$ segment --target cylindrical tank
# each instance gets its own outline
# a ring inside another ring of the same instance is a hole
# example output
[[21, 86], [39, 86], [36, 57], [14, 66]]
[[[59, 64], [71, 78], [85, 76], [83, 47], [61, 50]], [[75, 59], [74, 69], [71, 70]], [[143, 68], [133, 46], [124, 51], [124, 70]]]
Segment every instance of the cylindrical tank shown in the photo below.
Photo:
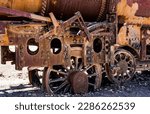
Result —
[[[0, 0], [0, 6], [4, 6], [10, 8], [24, 11], [34, 13], [38, 13], [42, 15], [47, 15], [48, 17], [48, 13], [53, 12], [55, 16], [59, 19], [65, 20], [69, 18], [74, 15], [75, 12], [80, 11], [86, 22], [87, 21], [96, 21], [104, 19], [106, 15], [106, 13], [112, 9], [109, 10], [109, 6], [114, 4], [117, 5], [117, 3], [121, 1], [122, 0]], [[127, 2], [131, 7], [132, 3], [137, 2], [139, 6], [139, 8], [136, 14], [137, 16], [150, 17], [150, 0], [127, 0]]]
[[54, 14], [57, 18], [58, 19], [66, 20], [67, 19], [74, 15], [75, 12], [80, 11], [86, 21], [95, 21], [103, 19], [105, 16], [107, 2], [110, 0], [0, 0], [0, 6], [3, 6], [14, 9], [25, 11], [33, 13], [39, 12], [40, 14], [47, 15], [48, 17], [48, 13], [53, 12]]
[[0, 0], [0, 6], [3, 6], [8, 8], [15, 9], [28, 12], [33, 13], [35, 13], [40, 12], [42, 5], [42, 0]]
[[105, 17], [105, 13], [107, 9], [106, 7], [109, 1], [110, 0], [42, 0], [44, 4], [45, 1], [45, 6], [43, 3], [42, 10], [43, 8], [42, 12], [47, 15], [49, 12], [53, 12], [57, 18], [58, 19], [67, 19], [72, 16], [73, 16], [75, 12], [80, 11], [83, 17], [86, 21], [94, 21], [103, 19]]

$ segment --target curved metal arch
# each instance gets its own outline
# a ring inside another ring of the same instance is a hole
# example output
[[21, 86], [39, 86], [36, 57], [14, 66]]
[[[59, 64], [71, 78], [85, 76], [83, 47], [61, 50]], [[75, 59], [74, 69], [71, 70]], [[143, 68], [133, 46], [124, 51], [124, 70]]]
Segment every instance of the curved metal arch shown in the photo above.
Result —
[[126, 45], [122, 46], [121, 46], [116, 49], [123, 49], [128, 51], [132, 54], [137, 58], [141, 57], [140, 56], [138, 52], [133, 48], [129, 46]]

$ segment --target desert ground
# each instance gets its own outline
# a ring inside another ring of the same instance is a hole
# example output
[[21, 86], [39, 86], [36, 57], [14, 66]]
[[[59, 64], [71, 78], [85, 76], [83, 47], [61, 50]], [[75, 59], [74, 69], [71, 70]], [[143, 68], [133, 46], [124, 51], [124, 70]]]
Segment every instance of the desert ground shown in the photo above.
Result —
[[61, 95], [49, 95], [41, 89], [33, 86], [29, 84], [27, 68], [25, 68], [21, 71], [17, 71], [15, 70], [15, 66], [10, 64], [10, 63], [5, 64], [7, 65], [0, 65], [0, 97], [50, 97], [54, 96], [67, 97], [150, 97], [150, 73], [148, 72], [140, 73], [136, 73], [133, 79], [127, 83], [117, 86], [116, 84], [110, 83], [107, 79], [103, 79], [103, 81], [102, 85], [100, 89], [94, 92], [90, 92], [85, 94], [79, 95], [73, 95], [69, 93], [68, 93]]

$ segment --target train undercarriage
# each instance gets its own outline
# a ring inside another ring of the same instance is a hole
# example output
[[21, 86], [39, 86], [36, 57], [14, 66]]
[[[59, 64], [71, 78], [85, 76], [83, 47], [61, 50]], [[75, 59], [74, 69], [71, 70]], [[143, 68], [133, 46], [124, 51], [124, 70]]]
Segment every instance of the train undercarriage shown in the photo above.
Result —
[[[132, 79], [136, 71], [150, 70], [150, 17], [140, 17], [135, 15], [138, 8], [136, 3], [134, 3], [131, 8], [126, 2], [123, 2], [127, 0], [121, 0], [117, 5], [116, 9], [106, 14], [105, 21], [97, 22], [85, 22], [80, 12], [76, 12], [73, 16], [68, 19], [64, 21], [58, 20], [53, 13], [49, 13], [49, 17], [41, 16], [34, 14], [25, 12], [3, 7], [0, 7], [0, 12], [15, 16], [19, 16], [18, 20], [12, 21], [0, 20], [0, 34], [1, 56], [1, 63], [5, 65], [7, 61], [12, 61], [12, 64], [15, 64], [17, 70], [22, 70], [23, 67], [28, 67], [29, 82], [33, 85], [41, 88], [50, 94], [55, 94], [66, 93], [68, 92], [78, 94], [85, 93], [99, 89], [101, 85], [102, 79], [105, 76], [111, 81], [118, 84], [123, 83]], [[20, 21], [20, 16], [26, 18], [34, 20], [32, 21]], [[128, 10], [121, 10], [122, 7]], [[126, 13], [129, 9], [131, 13]], [[103, 16], [101, 13], [99, 17]]]

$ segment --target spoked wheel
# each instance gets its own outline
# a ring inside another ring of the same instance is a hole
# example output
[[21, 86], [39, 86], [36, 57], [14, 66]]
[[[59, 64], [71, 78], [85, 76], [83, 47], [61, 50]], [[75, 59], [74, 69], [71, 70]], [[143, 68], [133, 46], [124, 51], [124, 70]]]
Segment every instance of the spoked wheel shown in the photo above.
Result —
[[43, 81], [45, 84], [44, 83], [45, 87], [45, 88], [48, 93], [49, 94], [53, 94], [62, 93], [70, 91], [70, 86], [67, 79], [68, 73], [65, 73], [67, 72], [62, 70], [64, 69], [60, 66], [61, 67], [56, 67], [56, 68], [54, 67], [53, 69], [49, 68], [47, 70], [44, 76], [45, 76], [45, 81]]
[[114, 82], [119, 83], [125, 82], [132, 79], [134, 75], [135, 71], [135, 60], [133, 55], [129, 52], [125, 50], [118, 50], [114, 55], [114, 65], [113, 65], [111, 69], [110, 67], [110, 75], [112, 76], [110, 76]]
[[84, 69], [84, 70], [86, 73], [88, 77], [88, 80], [89, 90], [93, 90], [92, 91], [100, 88], [102, 80], [102, 69], [101, 65], [97, 65], [99, 64], [95, 65], [92, 65]]
[[28, 70], [29, 82], [32, 86], [37, 87], [41, 87], [42, 85], [41, 81], [40, 80], [40, 73], [38, 72], [43, 72], [41, 70], [37, 69], [28, 68]]
[[46, 91], [50, 94], [58, 94], [63, 93], [61, 94], [68, 93], [73, 93], [77, 94], [86, 93], [90, 90], [94, 90], [99, 88], [101, 84], [102, 79], [101, 70], [101, 66], [99, 65], [92, 65], [88, 67], [87, 68], [83, 67], [82, 60], [79, 58], [73, 58], [72, 61], [72, 66], [66, 68], [62, 66], [53, 66], [53, 68], [48, 68], [46, 72], [45, 78], [43, 78], [45, 83]]

